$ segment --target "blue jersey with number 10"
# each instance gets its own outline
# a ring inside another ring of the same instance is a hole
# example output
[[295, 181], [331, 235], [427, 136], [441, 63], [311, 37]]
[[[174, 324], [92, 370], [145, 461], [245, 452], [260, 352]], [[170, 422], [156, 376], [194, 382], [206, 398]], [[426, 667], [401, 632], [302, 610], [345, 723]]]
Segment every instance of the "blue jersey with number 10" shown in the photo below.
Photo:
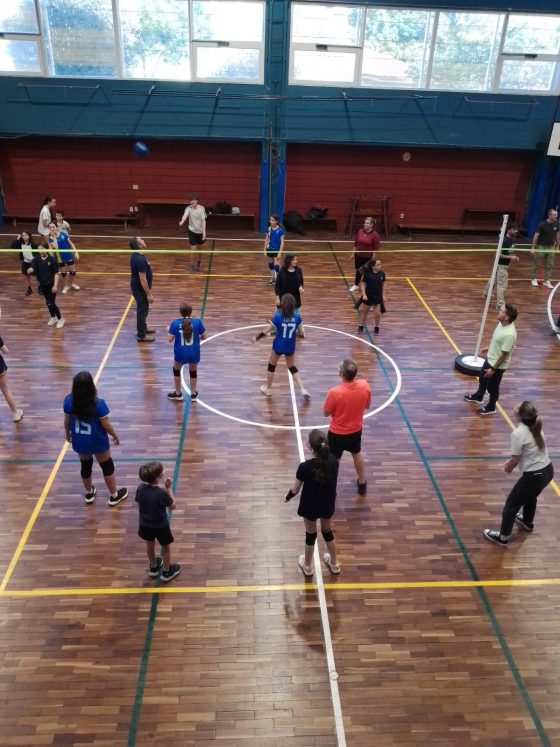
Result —
[[290, 355], [295, 352], [297, 328], [302, 320], [299, 312], [295, 311], [290, 318], [285, 318], [281, 311], [277, 311], [270, 321], [276, 327], [276, 335], [273, 344], [273, 348], [274, 352], [280, 355]]
[[183, 318], [179, 318], [174, 320], [169, 327], [168, 334], [175, 336], [174, 347], [174, 359], [179, 363], [198, 363], [200, 360], [200, 338], [205, 332], [205, 328], [201, 320], [196, 318], [190, 318], [193, 333], [189, 342], [184, 339], [182, 330]]

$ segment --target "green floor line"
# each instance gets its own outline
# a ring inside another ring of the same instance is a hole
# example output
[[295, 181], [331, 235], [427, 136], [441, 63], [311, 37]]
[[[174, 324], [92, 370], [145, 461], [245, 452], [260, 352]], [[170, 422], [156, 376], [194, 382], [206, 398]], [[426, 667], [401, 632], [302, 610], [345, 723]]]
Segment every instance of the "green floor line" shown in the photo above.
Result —
[[[151, 603], [144, 644], [140, 664], [127, 742], [127, 747], [135, 747], [142, 706], [146, 679], [154, 632], [160, 595], [155, 591], [151, 598]], [[190, 409], [190, 397], [185, 400], [184, 410], [175, 462], [173, 477], [173, 491], [175, 492], [179, 479], [181, 458], [183, 450]], [[200, 318], [203, 319], [206, 307], [209, 284], [209, 279], [214, 255], [210, 254], [206, 280], [201, 307]], [[214, 241], [212, 241], [212, 250], [214, 247]], [[160, 583], [158, 578], [156, 586]]]
[[[477, 592], [481, 601], [520, 694], [530, 715], [543, 747], [550, 747], [550, 742], [540, 718], [521, 675], [494, 613], [486, 592], [482, 587], [477, 587]], [[475, 582], [480, 580], [478, 574], [460, 534], [430, 466], [406, 412], [398, 395], [395, 402], [412, 439], [438, 500], [457, 543], [460, 551], [471, 577]], [[381, 356], [377, 355], [385, 380], [390, 382], [385, 364]], [[346, 284], [344, 272], [335, 252], [331, 247], [333, 257]], [[369, 331], [366, 326], [366, 334], [371, 338]]]

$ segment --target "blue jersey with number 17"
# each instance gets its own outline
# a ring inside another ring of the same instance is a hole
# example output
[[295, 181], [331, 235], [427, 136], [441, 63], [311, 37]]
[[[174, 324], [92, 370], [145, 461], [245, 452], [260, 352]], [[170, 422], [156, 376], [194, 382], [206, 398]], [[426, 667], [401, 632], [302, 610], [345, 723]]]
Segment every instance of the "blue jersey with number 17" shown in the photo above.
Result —
[[299, 312], [295, 311], [290, 318], [285, 318], [281, 311], [277, 311], [270, 321], [276, 327], [276, 335], [273, 344], [273, 348], [274, 352], [280, 355], [290, 355], [295, 352], [297, 328], [302, 320]]
[[189, 342], [184, 339], [182, 330], [183, 318], [173, 320], [167, 332], [175, 337], [174, 346], [174, 359], [179, 363], [198, 363], [200, 360], [200, 338], [205, 332], [205, 328], [201, 320], [196, 318], [190, 318], [193, 333]]

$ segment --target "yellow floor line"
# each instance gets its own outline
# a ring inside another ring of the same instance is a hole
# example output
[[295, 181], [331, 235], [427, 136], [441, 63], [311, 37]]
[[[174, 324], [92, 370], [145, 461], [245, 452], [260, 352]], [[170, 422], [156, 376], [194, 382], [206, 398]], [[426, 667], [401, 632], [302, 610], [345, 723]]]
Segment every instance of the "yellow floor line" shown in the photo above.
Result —
[[[11, 598], [46, 598], [51, 597], [86, 596], [150, 595], [155, 592], [165, 594], [206, 594], [278, 592], [316, 590], [316, 585], [311, 582], [299, 582], [301, 583], [274, 584], [223, 585], [217, 586], [171, 586], [86, 588], [65, 588], [17, 590], [0, 590], [0, 597]], [[375, 591], [409, 589], [425, 589], [496, 588], [560, 586], [560, 578], [537, 579], [499, 579], [477, 580], [414, 581], [362, 582], [333, 582], [324, 584], [324, 588], [335, 591]]]
[[[66, 453], [69, 447], [69, 443], [66, 440], [61, 448], [56, 461], [51, 471], [39, 498], [29, 519], [9, 564], [6, 572], [0, 585], [0, 592], [4, 592], [23, 550], [56, 476]], [[106, 350], [102, 360], [94, 377], [94, 381], [97, 383], [106, 363], [134, 299], [132, 296], [129, 300]]]

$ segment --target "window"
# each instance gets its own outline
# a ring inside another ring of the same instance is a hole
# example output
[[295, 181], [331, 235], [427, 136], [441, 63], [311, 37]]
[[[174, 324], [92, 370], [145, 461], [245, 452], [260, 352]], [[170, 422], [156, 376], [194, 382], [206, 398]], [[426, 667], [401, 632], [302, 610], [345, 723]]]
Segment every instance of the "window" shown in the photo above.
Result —
[[39, 28], [34, 0], [5, 0], [0, 7], [0, 33], [17, 34], [39, 34]]
[[16, 73], [39, 74], [41, 70], [40, 56], [38, 42], [12, 38], [8, 39], [0, 38], [0, 72], [7, 73]]
[[498, 85], [501, 90], [519, 91], [548, 92], [558, 87], [554, 85], [559, 76], [560, 28], [560, 17], [512, 14], [508, 17], [501, 60], [501, 66]]

